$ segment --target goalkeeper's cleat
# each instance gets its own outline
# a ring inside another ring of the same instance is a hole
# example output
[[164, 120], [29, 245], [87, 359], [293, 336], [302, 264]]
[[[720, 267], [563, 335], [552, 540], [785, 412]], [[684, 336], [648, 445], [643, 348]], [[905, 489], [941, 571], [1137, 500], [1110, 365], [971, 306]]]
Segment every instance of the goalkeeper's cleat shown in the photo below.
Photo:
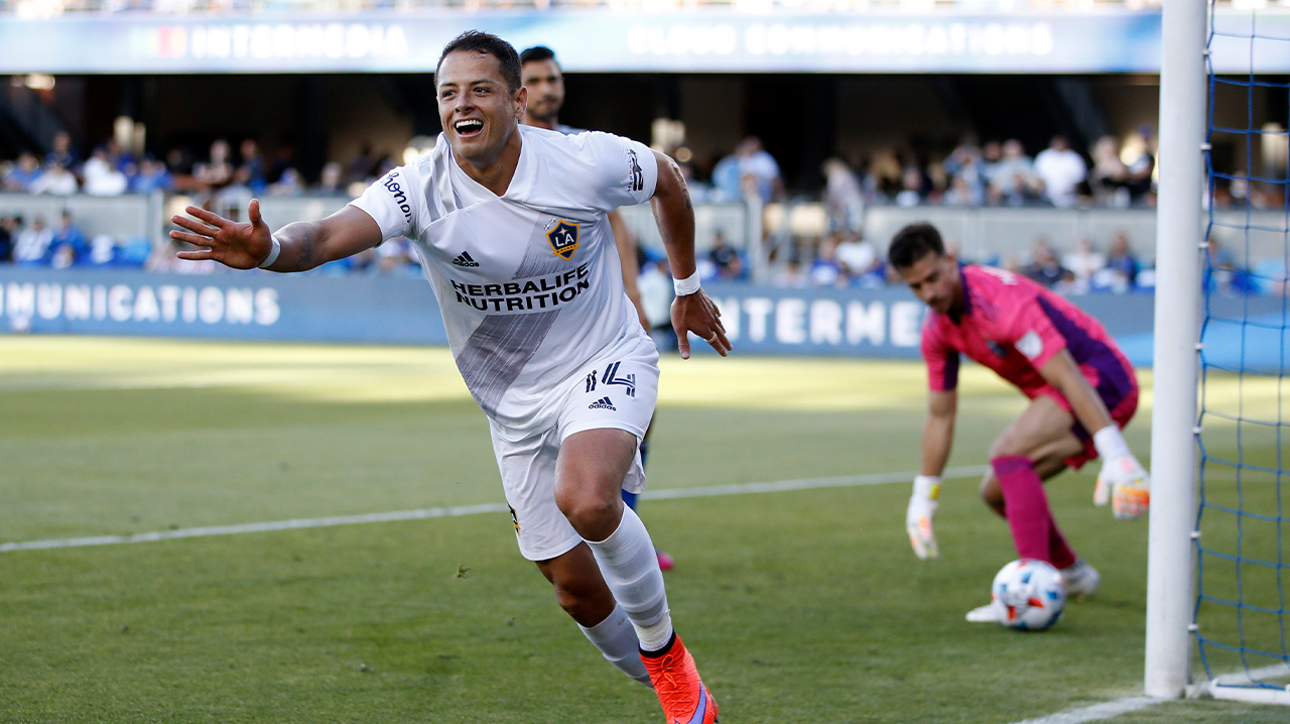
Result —
[[1075, 596], [1088, 596], [1094, 594], [1100, 587], [1100, 575], [1097, 570], [1080, 557], [1070, 566], [1060, 570], [1068, 598]]
[[700, 679], [693, 658], [675, 632], [668, 644], [658, 652], [641, 652], [641, 656], [663, 708], [667, 724], [713, 724], [718, 721], [718, 705]]
[[916, 556], [920, 559], [933, 559], [939, 557], [939, 550], [932, 524], [933, 519], [938, 506], [937, 501], [915, 495], [911, 497], [907, 512], [906, 526], [911, 546]]
[[1002, 624], [1006, 623], [1007, 617], [1006, 609], [996, 600], [992, 600], [989, 604], [973, 609], [966, 614], [966, 621], [976, 623], [993, 623]]

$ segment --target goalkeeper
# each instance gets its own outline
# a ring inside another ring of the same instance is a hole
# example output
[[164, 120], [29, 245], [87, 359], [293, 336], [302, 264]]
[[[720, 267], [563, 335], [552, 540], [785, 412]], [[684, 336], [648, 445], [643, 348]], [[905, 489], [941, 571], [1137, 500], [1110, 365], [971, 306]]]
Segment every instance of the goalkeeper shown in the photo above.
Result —
[[[1031, 403], [995, 440], [989, 452], [991, 468], [982, 481], [980, 494], [988, 506], [1008, 521], [1018, 557], [1047, 561], [1062, 571], [1068, 594], [1089, 595], [1101, 584], [1098, 572], [1075, 554], [1056, 526], [1041, 482], [1099, 456], [1104, 460], [1093, 499], [1099, 506], [1111, 501], [1116, 519], [1133, 519], [1145, 514], [1150, 499], [1147, 475], [1119, 432], [1136, 411], [1139, 389], [1132, 367], [1098, 321], [1063, 298], [1019, 275], [986, 266], [963, 265], [945, 251], [939, 231], [930, 224], [913, 224], [898, 231], [890, 246], [887, 259], [899, 276], [931, 310], [923, 329], [921, 351], [928, 367], [929, 400], [922, 441], [921, 474], [916, 477], [907, 515], [907, 527], [915, 554], [924, 559], [939, 555], [932, 527], [942, 472], [950, 455], [957, 404], [956, 385], [961, 353], [994, 371], [1028, 397]], [[997, 621], [997, 609], [988, 605], [968, 613], [969, 622]]]

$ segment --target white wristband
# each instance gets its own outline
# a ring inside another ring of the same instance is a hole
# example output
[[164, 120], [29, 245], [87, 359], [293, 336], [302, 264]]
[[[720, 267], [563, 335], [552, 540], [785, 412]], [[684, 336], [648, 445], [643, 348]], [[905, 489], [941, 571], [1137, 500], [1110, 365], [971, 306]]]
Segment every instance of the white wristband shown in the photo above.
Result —
[[1093, 438], [1094, 445], [1099, 455], [1104, 461], [1108, 461], [1132, 455], [1118, 427], [1113, 423], [1094, 433]]
[[259, 268], [268, 269], [279, 257], [281, 250], [281, 246], [280, 242], [275, 235], [271, 235], [271, 249], [267, 257], [259, 264]]
[[697, 270], [695, 273], [683, 279], [673, 279], [674, 287], [676, 296], [687, 296], [696, 293], [700, 288], [700, 278]]
[[929, 476], [920, 474], [915, 477], [913, 488], [913, 495], [917, 497], [935, 500], [938, 497], [941, 480], [941, 476]]

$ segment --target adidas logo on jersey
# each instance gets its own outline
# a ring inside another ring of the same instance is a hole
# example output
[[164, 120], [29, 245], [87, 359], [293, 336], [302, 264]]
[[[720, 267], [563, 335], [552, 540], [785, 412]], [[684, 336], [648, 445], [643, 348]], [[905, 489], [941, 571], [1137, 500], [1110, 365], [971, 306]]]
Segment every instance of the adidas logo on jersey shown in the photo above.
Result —
[[473, 259], [468, 252], [463, 252], [451, 261], [452, 264], [460, 267], [480, 267], [479, 263], [473, 260]]
[[606, 396], [592, 403], [588, 407], [588, 409], [606, 409], [612, 411], [617, 411], [608, 397]]

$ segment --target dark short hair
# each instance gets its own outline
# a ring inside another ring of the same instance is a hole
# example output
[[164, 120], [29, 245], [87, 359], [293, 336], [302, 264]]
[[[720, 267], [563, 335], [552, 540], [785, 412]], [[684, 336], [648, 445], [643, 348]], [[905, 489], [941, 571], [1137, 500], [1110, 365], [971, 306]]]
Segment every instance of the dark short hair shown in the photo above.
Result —
[[436, 75], [444, 60], [450, 54], [456, 52], [472, 52], [490, 55], [498, 59], [502, 78], [512, 94], [522, 86], [520, 63], [517, 53], [509, 43], [497, 36], [479, 30], [469, 30], [459, 35], [445, 46], [436, 66]]
[[520, 60], [521, 66], [530, 62], [537, 62], [556, 59], [554, 51], [547, 47], [539, 45], [527, 49], [520, 53]]
[[943, 256], [946, 252], [940, 232], [931, 224], [926, 222], [907, 225], [895, 234], [888, 249], [888, 262], [897, 269], [908, 269], [926, 256], [932, 253]]

